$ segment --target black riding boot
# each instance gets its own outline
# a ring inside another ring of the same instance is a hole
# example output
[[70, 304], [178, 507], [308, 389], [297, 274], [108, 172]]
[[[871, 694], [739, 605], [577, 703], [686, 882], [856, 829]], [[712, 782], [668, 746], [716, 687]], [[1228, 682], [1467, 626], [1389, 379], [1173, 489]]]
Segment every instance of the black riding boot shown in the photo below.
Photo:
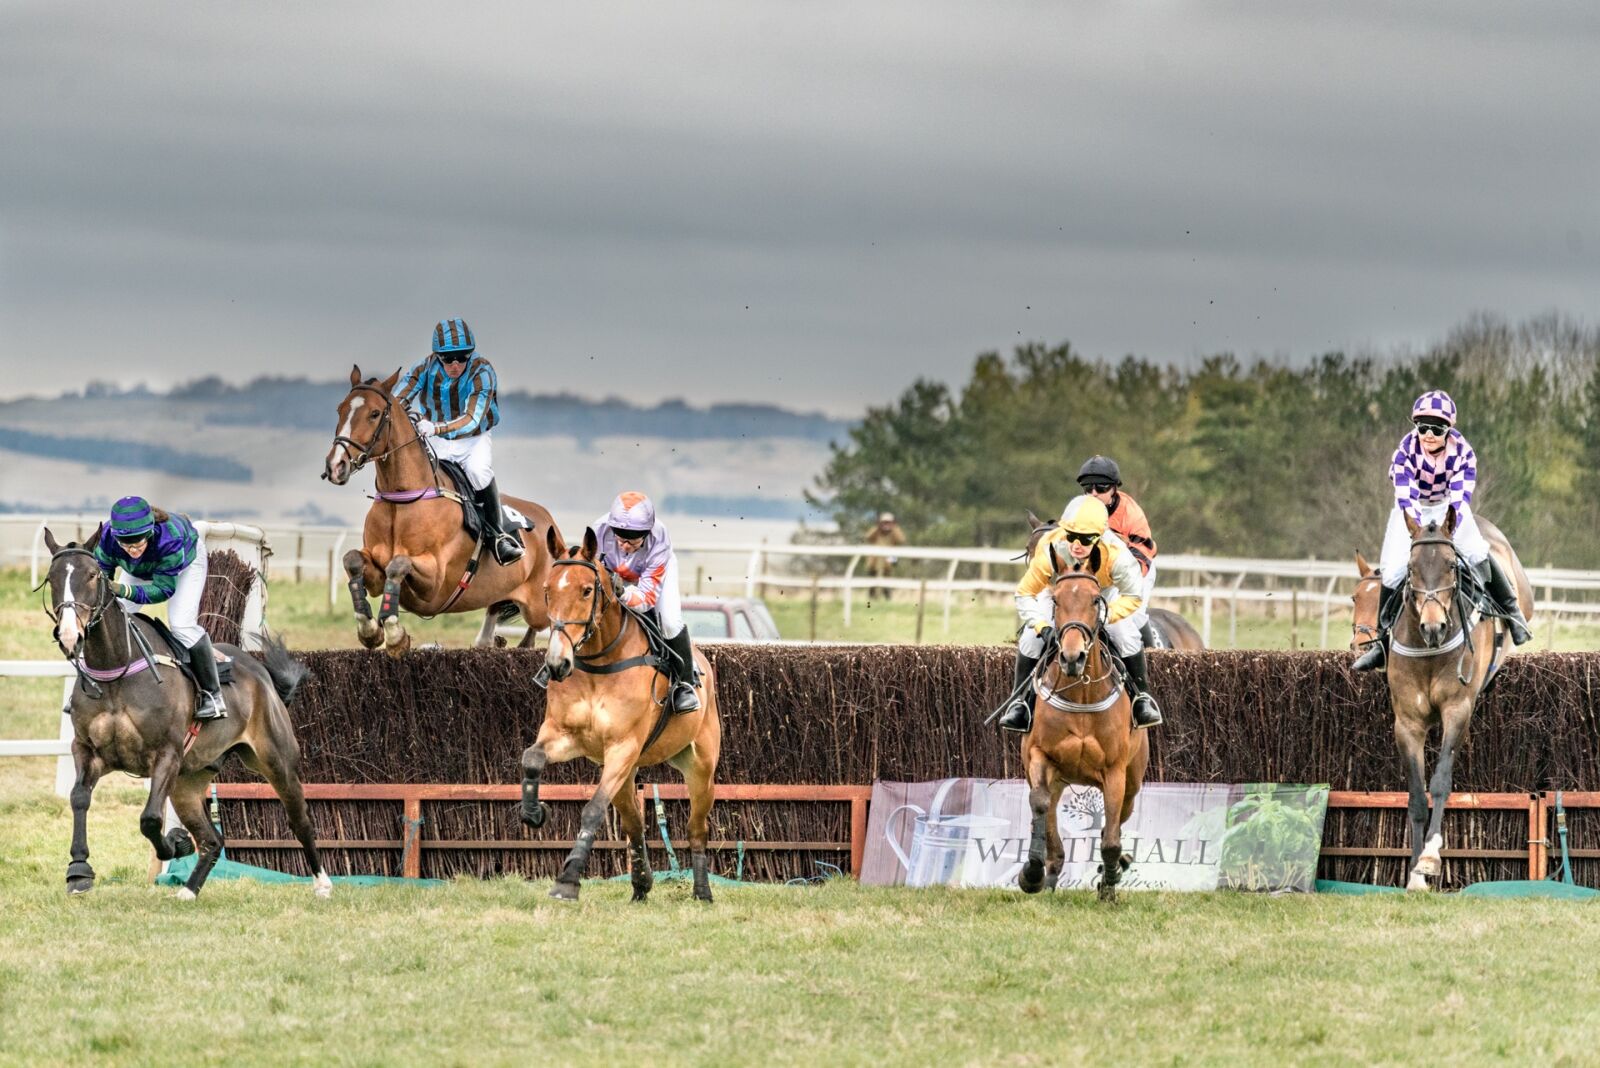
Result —
[[1520, 608], [1516, 591], [1509, 576], [1496, 558], [1491, 554], [1486, 560], [1475, 566], [1474, 572], [1487, 591], [1497, 604], [1498, 608], [1505, 613], [1514, 644], [1522, 645], [1532, 640], [1533, 635]]
[[1025, 733], [1031, 729], [1035, 694], [1030, 682], [1039, 659], [1022, 654], [1019, 649], [1014, 670], [1013, 699], [999, 720], [999, 725], [1003, 730]]
[[225, 717], [227, 712], [221, 689], [213, 648], [209, 635], [203, 635], [189, 650], [192, 670], [200, 691], [198, 705], [195, 715], [196, 720], [211, 720]]
[[1379, 606], [1377, 619], [1378, 631], [1377, 639], [1352, 663], [1352, 670], [1359, 672], [1376, 669], [1384, 665], [1392, 622], [1393, 610], [1401, 594], [1400, 590], [1380, 584]]
[[507, 532], [504, 526], [504, 515], [496, 482], [492, 478], [488, 485], [474, 494], [481, 515], [488, 528], [487, 534], [496, 559], [503, 567], [512, 564], [524, 557], [524, 550], [519, 538]]
[[1132, 701], [1133, 722], [1136, 728], [1146, 728], [1160, 725], [1163, 721], [1160, 708], [1149, 688], [1147, 665], [1144, 649], [1121, 658], [1127, 670], [1129, 686], [1133, 690]]
[[666, 641], [679, 660], [671, 666], [672, 678], [668, 701], [670, 710], [676, 715], [697, 711], [702, 707], [694, 686], [696, 674], [689, 631], [686, 625], [678, 635]]

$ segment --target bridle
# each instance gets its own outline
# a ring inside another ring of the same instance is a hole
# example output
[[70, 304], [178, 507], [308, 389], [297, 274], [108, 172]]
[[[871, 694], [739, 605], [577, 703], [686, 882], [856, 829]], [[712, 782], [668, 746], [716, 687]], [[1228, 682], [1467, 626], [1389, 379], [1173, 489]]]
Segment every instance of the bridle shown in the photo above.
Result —
[[[1353, 627], [1354, 634], [1365, 636], [1357, 639], [1356, 644], [1364, 648], [1380, 640], [1381, 636], [1380, 619], [1371, 624], [1354, 622]], [[1360, 595], [1362, 585], [1370, 582], [1381, 583], [1381, 574], [1375, 573], [1361, 577], [1356, 584], [1356, 590], [1352, 597], [1353, 603]]]
[[[585, 619], [563, 620], [550, 615], [549, 622], [552, 631], [560, 631], [572, 644], [574, 659], [580, 661], [594, 661], [604, 656], [619, 644], [627, 630], [629, 613], [623, 612], [624, 624], [613, 639], [597, 653], [586, 655], [579, 651], [594, 638], [598, 623], [611, 603], [621, 604], [614, 594], [608, 595], [606, 577], [595, 562], [579, 557], [551, 561], [550, 570], [560, 567], [583, 567], [594, 575], [594, 591], [590, 596], [589, 614]], [[583, 623], [584, 631], [575, 642], [567, 632], [567, 628]], [[548, 580], [544, 591], [547, 611], [550, 603], [550, 590]]]
[[[1103, 644], [1100, 635], [1108, 616], [1108, 606], [1099, 587], [1099, 580], [1091, 573], [1076, 571], [1066, 571], [1058, 574], [1052, 579], [1052, 590], [1063, 582], [1069, 580], [1082, 580], [1094, 583], [1097, 591], [1095, 596], [1096, 618], [1093, 626], [1079, 620], [1070, 620], [1060, 626], [1057, 635], [1057, 648], [1053, 659], [1059, 673], [1065, 678], [1078, 680], [1074, 685], [1094, 685], [1110, 677], [1112, 670], [1110, 656], [1103, 656], [1101, 661], [1107, 665], [1105, 673], [1097, 677], [1089, 677], [1084, 674], [1095, 646]], [[1081, 633], [1086, 643], [1084, 669], [1079, 671], [1068, 671], [1059, 640], [1060, 634], [1073, 631]]]
[[[1412, 552], [1418, 547], [1431, 545], [1442, 546], [1451, 551], [1452, 563], [1450, 568], [1451, 582], [1447, 585], [1430, 588], [1417, 587], [1412, 580], [1411, 569], [1408, 563], [1406, 587], [1408, 596], [1419, 615], [1430, 603], [1437, 604], [1448, 618], [1451, 609], [1460, 599], [1453, 596], [1459, 589], [1458, 561], [1451, 538], [1432, 535], [1426, 535], [1412, 541]], [[1452, 594], [1452, 600], [1447, 604], [1441, 594]]]
[[[414, 435], [413, 439], [393, 446], [383, 453], [374, 456], [373, 451], [381, 440], [390, 421], [395, 403], [394, 397], [385, 390], [369, 383], [361, 383], [351, 387], [350, 394], [360, 391], [371, 392], [381, 399], [384, 405], [376, 428], [367, 443], [361, 443], [346, 435], [336, 435], [333, 439], [333, 445], [344, 445], [351, 457], [351, 473], [359, 472], [368, 462], [380, 462], [406, 446], [422, 440], [420, 435]], [[322, 477], [327, 480], [329, 472], [325, 469]]]
[[[142, 670], [143, 664], [138, 658], [125, 663], [115, 675], [88, 668], [85, 658], [91, 632], [99, 625], [114, 599], [107, 584], [102, 579], [98, 560], [93, 552], [81, 546], [66, 546], [53, 553], [50, 571], [34, 592], [42, 591], [54, 575], [56, 561], [69, 556], [87, 557], [90, 574], [94, 576], [98, 594], [94, 603], [81, 602], [71, 597], [51, 605], [46, 597], [43, 606], [44, 612], [53, 622], [52, 638], [92, 695], [98, 697], [98, 683], [119, 681], [137, 669]], [[78, 617], [82, 635], [76, 653], [68, 652], [60, 638], [62, 612], [69, 609]], [[124, 613], [124, 622], [130, 652], [136, 639], [143, 645], [142, 635], [133, 627], [131, 618]], [[87, 616], [80, 614], [87, 609]]]

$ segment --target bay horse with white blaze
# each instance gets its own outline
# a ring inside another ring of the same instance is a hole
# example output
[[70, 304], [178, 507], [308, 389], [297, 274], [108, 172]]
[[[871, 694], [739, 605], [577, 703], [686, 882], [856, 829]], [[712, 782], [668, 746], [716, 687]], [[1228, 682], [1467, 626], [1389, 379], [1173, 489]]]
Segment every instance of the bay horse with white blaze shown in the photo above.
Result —
[[[380, 645], [396, 657], [409, 649], [410, 639], [399, 619], [400, 608], [427, 617], [448, 612], [485, 611], [484, 623], [474, 643], [478, 648], [493, 645], [497, 624], [520, 614], [529, 628], [520, 645], [527, 648], [549, 621], [541, 592], [551, 556], [545, 550], [545, 533], [560, 535], [548, 510], [533, 502], [508, 496], [503, 499], [534, 524], [521, 559], [505, 567], [465, 530], [462, 503], [392, 391], [400, 374], [398, 370], [385, 379], [363, 378], [358, 366], [352, 368], [349, 391], [338, 407], [336, 436], [325, 461], [324, 478], [340, 486], [369, 462], [375, 465], [376, 496], [364, 522], [363, 548], [349, 551], [343, 559], [361, 644], [372, 650]], [[382, 594], [379, 617], [373, 618], [368, 598]]]
[[[311, 873], [315, 897], [328, 898], [333, 886], [322, 865], [298, 775], [299, 747], [286, 709], [307, 671], [274, 640], [265, 636], [260, 660], [231, 645], [214, 646], [232, 656], [233, 680], [225, 685], [228, 716], [199, 724], [193, 719], [197, 691], [169, 656], [158, 653], [165, 641], [147, 621], [128, 616], [90, 549], [71, 542], [61, 546], [47, 528], [43, 539], [53, 555], [46, 581], [57, 643], [79, 674], [69, 707], [74, 733], [72, 752], [77, 777], [70, 795], [74, 826], [66, 884], [70, 895], [92, 890], [96, 876], [88, 861], [86, 818], [96, 784], [108, 770], [149, 778], [150, 794], [140, 817], [140, 828], [162, 861], [200, 851], [193, 873], [177, 895], [186, 901], [196, 898], [225, 845], [207, 813], [206, 792], [226, 756], [235, 754], [270, 783], [282, 801]], [[162, 833], [163, 812], [169, 799], [184, 829]], [[88, 544], [99, 544], [99, 529]]]
[[1115, 888], [1132, 861], [1121, 849], [1121, 827], [1130, 816], [1148, 764], [1148, 731], [1133, 729], [1130, 699], [1100, 632], [1108, 610], [1098, 579], [1080, 564], [1063, 561], [1052, 546], [1054, 625], [1058, 639], [1056, 654], [1035, 684], [1033, 725], [1022, 741], [1022, 761], [1030, 788], [1032, 828], [1028, 859], [1019, 877], [1019, 887], [1028, 894], [1057, 886], [1066, 858], [1056, 815], [1067, 784], [1094, 786], [1102, 792], [1106, 817], [1102, 834], [1100, 900], [1115, 901]]
[[532, 828], [542, 827], [550, 810], [537, 796], [544, 767], [583, 756], [601, 767], [599, 787], [583, 809], [579, 834], [550, 895], [574, 902], [608, 803], [615, 807], [629, 844], [634, 902], [645, 902], [653, 884], [636, 781], [637, 768], [667, 762], [683, 775], [690, 794], [689, 837], [696, 900], [712, 901], [707, 868], [708, 820], [714, 797], [714, 776], [720, 752], [720, 724], [713, 671], [701, 650], [695, 649], [700, 709], [673, 715], [665, 705], [671, 682], [651, 653], [642, 622], [620, 603], [613, 576], [599, 557], [595, 530], [588, 528], [581, 547], [565, 555], [553, 529], [546, 534], [550, 566], [544, 589], [552, 633], [545, 660], [550, 675], [545, 716], [534, 743], [523, 752], [522, 821]]
[[[1462, 567], [1452, 541], [1456, 519], [1452, 510], [1443, 525], [1419, 526], [1409, 515], [1406, 520], [1412, 543], [1399, 617], [1394, 622], [1386, 666], [1395, 740], [1408, 779], [1411, 856], [1406, 889], [1426, 892], [1442, 872], [1442, 821], [1452, 786], [1454, 757], [1466, 737], [1477, 699], [1489, 684], [1507, 636], [1504, 624], [1480, 613], [1460, 581], [1472, 571]], [[1361, 651], [1379, 639], [1379, 575], [1358, 552], [1355, 560], [1362, 574], [1354, 596], [1352, 650]], [[1476, 515], [1477, 525], [1504, 569], [1517, 585], [1520, 604], [1532, 608], [1532, 588], [1507, 537], [1488, 520]], [[1439, 754], [1431, 781], [1426, 776], [1426, 739], [1434, 724], [1441, 726]]]

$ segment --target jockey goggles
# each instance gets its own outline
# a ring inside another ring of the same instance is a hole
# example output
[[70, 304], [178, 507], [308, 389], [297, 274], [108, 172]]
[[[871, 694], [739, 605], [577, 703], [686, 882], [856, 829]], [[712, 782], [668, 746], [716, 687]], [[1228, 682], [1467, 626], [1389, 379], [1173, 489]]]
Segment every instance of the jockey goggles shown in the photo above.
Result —
[[472, 353], [468, 352], [451, 352], [436, 354], [441, 363], [447, 364], [463, 364], [467, 362], [471, 359]]
[[1080, 484], [1085, 491], [1091, 493], [1104, 493], [1111, 492], [1115, 487], [1114, 483], [1106, 482], [1088, 482]]
[[1448, 433], [1449, 427], [1446, 423], [1433, 420], [1417, 420], [1414, 425], [1418, 433], [1442, 436]]
[[135, 534], [121, 535], [113, 535], [119, 546], [126, 548], [136, 547], [146, 543], [150, 538], [152, 532], [146, 531]]
[[1065, 540], [1080, 545], [1087, 546], [1091, 546], [1100, 540], [1101, 535], [1093, 533], [1085, 533], [1073, 531], [1067, 531], [1065, 534]]

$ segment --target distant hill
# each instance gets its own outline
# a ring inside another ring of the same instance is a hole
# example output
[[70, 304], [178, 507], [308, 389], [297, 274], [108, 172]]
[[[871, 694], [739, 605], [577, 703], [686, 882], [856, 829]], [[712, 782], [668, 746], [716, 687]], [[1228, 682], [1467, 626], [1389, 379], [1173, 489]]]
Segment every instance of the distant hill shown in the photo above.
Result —
[[[690, 440], [740, 439], [749, 437], [798, 439], [821, 442], [842, 440], [852, 423], [817, 413], [796, 412], [773, 405], [741, 403], [695, 407], [678, 398], [643, 407], [617, 398], [593, 400], [570, 394], [531, 394], [524, 391], [500, 392], [501, 425], [496, 434], [527, 436], [569, 436], [583, 440], [610, 435]], [[348, 389], [346, 380], [317, 382], [302, 378], [259, 378], [241, 387], [210, 376], [176, 387], [164, 396], [139, 387], [124, 391], [101, 383], [48, 400], [32, 399], [0, 403], [0, 413], [14, 406], [25, 406], [30, 415], [39, 415], [40, 406], [117, 399], [146, 401], [159, 398], [199, 411], [202, 422], [220, 426], [262, 426], [330, 430], [336, 406]]]

